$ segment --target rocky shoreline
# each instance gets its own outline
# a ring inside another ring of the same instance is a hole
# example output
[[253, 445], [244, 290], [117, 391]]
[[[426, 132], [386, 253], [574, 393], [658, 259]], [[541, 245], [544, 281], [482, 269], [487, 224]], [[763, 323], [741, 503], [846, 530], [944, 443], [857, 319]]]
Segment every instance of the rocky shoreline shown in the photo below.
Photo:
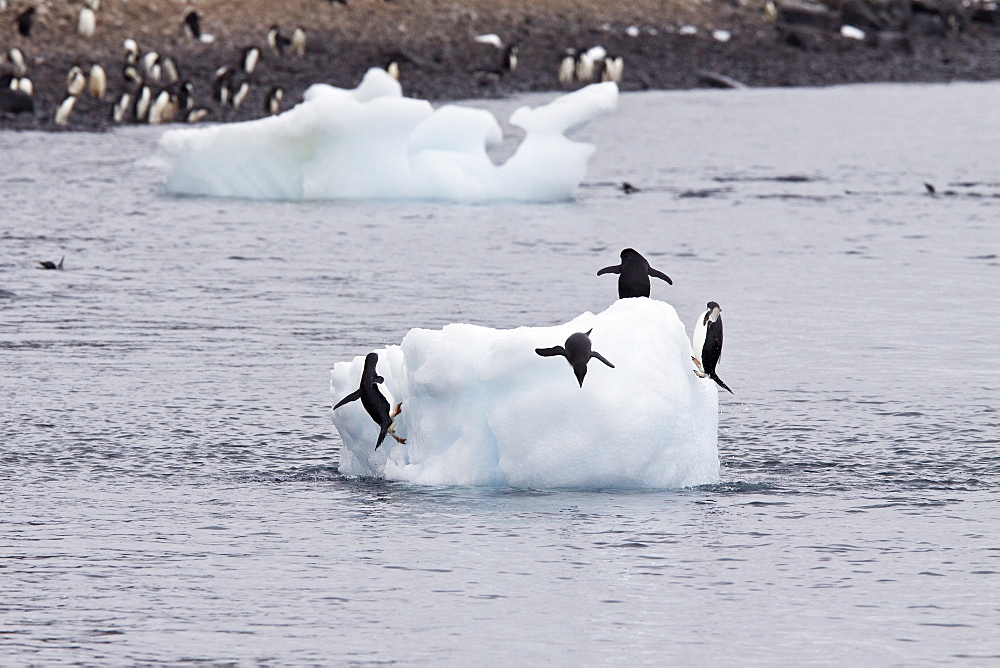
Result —
[[[123, 72], [126, 39], [135, 39], [142, 55], [152, 52], [177, 64], [179, 83], [146, 81], [154, 98], [163, 89], [176, 93], [181, 81], [190, 80], [194, 107], [206, 110], [205, 121], [246, 120], [266, 116], [265, 99], [275, 86], [284, 90], [281, 108], [290, 108], [315, 81], [353, 88], [368, 68], [397, 63], [405, 95], [437, 101], [504, 96], [533, 91], [572, 90], [586, 82], [559, 82], [558, 71], [568, 52], [583, 53], [595, 45], [624, 60], [621, 90], [684, 89], [707, 86], [817, 86], [864, 82], [937, 82], [1000, 79], [1000, 12], [994, 2], [963, 4], [955, 0], [766, 0], [663, 3], [657, 0], [638, 0], [613, 6], [586, 6], [566, 0], [443, 3], [432, 0], [293, 0], [280, 4], [226, 0], [182, 3], [153, 0], [88, 0], [95, 7], [96, 27], [89, 38], [77, 33], [82, 3], [61, 4], [0, 0], [0, 74], [14, 74], [10, 49], [22, 51], [33, 90], [34, 113], [0, 113], [0, 129], [99, 130], [114, 125], [111, 111], [123, 92], [137, 89]], [[87, 72], [93, 63], [100, 63], [108, 74], [107, 94], [102, 101], [81, 93], [65, 125], [54, 124], [55, 111], [66, 95], [66, 74], [75, 64]], [[247, 95], [237, 110], [212, 98], [217, 70], [225, 65], [233, 69], [233, 89], [246, 81]], [[300, 26], [308, 38], [304, 57], [298, 57], [285, 47], [280, 55], [268, 45], [268, 27], [276, 25], [284, 38]], [[242, 71], [242, 54], [247, 47], [260, 48], [259, 64], [249, 76]], [[19, 34], [18, 16], [35, 6], [31, 35]], [[196, 10], [204, 36], [196, 40], [183, 18]], [[512, 72], [504, 64], [508, 46], [516, 44], [517, 66]], [[497, 34], [499, 45], [475, 40], [484, 34]]]

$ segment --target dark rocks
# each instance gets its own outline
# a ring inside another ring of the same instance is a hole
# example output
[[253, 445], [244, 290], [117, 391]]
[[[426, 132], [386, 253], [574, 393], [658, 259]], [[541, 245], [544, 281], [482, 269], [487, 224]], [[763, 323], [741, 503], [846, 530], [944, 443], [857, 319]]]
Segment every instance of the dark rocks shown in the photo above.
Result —
[[35, 110], [35, 105], [32, 96], [20, 90], [12, 90], [8, 88], [0, 88], [0, 112], [16, 114], [25, 113], [33, 114]]

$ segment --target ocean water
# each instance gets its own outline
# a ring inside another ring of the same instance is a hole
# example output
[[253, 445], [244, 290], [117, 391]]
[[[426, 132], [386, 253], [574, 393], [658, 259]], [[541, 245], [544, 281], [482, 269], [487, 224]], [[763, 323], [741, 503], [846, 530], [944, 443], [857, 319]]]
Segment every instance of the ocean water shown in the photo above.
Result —
[[[599, 147], [576, 201], [556, 204], [463, 206], [428, 202], [255, 202], [161, 196], [155, 128], [101, 134], [0, 134], [0, 663], [21, 664], [432, 664], [995, 665], [1000, 659], [1000, 450], [998, 443], [1000, 207], [998, 83], [628, 94], [615, 112], [580, 133]], [[468, 322], [496, 327], [558, 324], [586, 310], [601, 311], [616, 297], [614, 277], [594, 275], [630, 245], [676, 282], [652, 288], [691, 323], [709, 299], [722, 304], [727, 338], [719, 373], [736, 392], [720, 396], [721, 485], [669, 491], [431, 488], [340, 476], [328, 385], [331, 365], [400, 339], [411, 328]], [[474, 103], [505, 114], [525, 100]], [[43, 271], [36, 263], [65, 255], [65, 271]], [[625, 180], [641, 190], [628, 196], [617, 187]]]

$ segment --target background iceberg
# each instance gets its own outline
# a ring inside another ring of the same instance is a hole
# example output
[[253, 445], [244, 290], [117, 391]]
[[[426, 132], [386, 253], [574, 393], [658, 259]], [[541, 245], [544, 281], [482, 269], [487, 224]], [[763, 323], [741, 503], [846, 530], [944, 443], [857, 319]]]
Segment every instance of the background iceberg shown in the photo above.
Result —
[[248, 122], [166, 131], [159, 144], [169, 166], [166, 192], [265, 199], [440, 199], [464, 202], [500, 200], [549, 201], [570, 199], [582, 178], [594, 146], [570, 140], [564, 135], [617, 105], [618, 88], [614, 83], [593, 84], [536, 109], [520, 108], [511, 115], [511, 123], [527, 131], [516, 153], [502, 165], [493, 165], [486, 150], [502, 141], [502, 133], [496, 118], [486, 110], [450, 105], [435, 110], [429, 102], [403, 97], [399, 83], [381, 69], [371, 69], [354, 91], [317, 83], [307, 90], [302, 103], [281, 115]]
[[[412, 329], [400, 344], [379, 350], [378, 372], [386, 379], [380, 387], [392, 404], [403, 402], [395, 433], [407, 439], [406, 445], [387, 439], [376, 452], [374, 448], [379, 429], [357, 401], [332, 411], [332, 419], [342, 438], [340, 472], [350, 475], [377, 476], [425, 484], [487, 485], [542, 488], [673, 488], [719, 481], [717, 389], [713, 381], [694, 376], [689, 339], [672, 306], [647, 298], [622, 299], [597, 315], [588, 312], [563, 325], [499, 330], [467, 324], [451, 324], [440, 330]], [[562, 344], [571, 333], [590, 329], [594, 348], [616, 365], [613, 370], [593, 360], [582, 389], [563, 357], [539, 357], [533, 349]], [[333, 403], [357, 389], [364, 362], [364, 355], [335, 365], [330, 379]]]

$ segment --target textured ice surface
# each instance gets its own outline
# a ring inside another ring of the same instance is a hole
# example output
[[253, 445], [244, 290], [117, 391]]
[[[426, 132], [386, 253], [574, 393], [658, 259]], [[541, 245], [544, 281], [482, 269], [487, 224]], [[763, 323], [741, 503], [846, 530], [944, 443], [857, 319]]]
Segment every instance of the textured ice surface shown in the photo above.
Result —
[[[376, 452], [377, 426], [356, 401], [331, 413], [344, 443], [339, 470], [348, 475], [377, 476], [425, 484], [494, 485], [519, 487], [670, 488], [717, 482], [720, 473], [717, 446], [717, 388], [711, 380], [697, 378], [692, 369], [690, 343], [672, 305], [645, 297], [619, 300], [600, 314], [585, 313], [564, 325], [500, 330], [467, 324], [451, 324], [440, 330], [412, 329], [399, 344], [379, 350], [378, 372], [386, 379], [380, 387], [393, 405], [402, 401], [396, 432], [408, 442], [400, 445], [388, 438]], [[612, 369], [593, 359], [581, 388], [564, 357], [538, 357], [534, 348], [561, 345], [571, 333], [590, 330], [593, 347], [616, 366]], [[364, 356], [334, 365], [331, 384], [333, 403], [357, 389], [364, 360]]]
[[566, 134], [617, 106], [618, 90], [614, 83], [593, 84], [537, 108], [522, 107], [513, 113], [509, 121], [527, 132], [519, 148], [504, 164], [494, 165], [486, 151], [503, 139], [500, 125], [489, 111], [454, 105], [434, 109], [429, 102], [403, 97], [399, 83], [381, 69], [371, 69], [357, 88], [350, 91], [319, 83], [307, 89], [302, 103], [280, 115], [248, 122], [166, 131], [159, 145], [168, 165], [168, 193], [268, 199], [428, 199], [470, 202], [502, 200], [551, 201], [571, 199], [595, 147], [568, 139]]

